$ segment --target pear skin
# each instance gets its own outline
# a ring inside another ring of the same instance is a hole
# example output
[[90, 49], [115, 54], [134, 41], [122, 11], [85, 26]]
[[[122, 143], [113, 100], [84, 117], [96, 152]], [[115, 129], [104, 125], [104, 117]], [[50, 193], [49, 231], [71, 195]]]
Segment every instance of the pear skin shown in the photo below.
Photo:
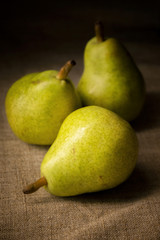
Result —
[[83, 73], [81, 77], [77, 88], [81, 98], [83, 106], [91, 105], [95, 105], [103, 107], [108, 109], [118, 114], [126, 120], [131, 121], [135, 119], [140, 113], [144, 103], [145, 97], [145, 83], [143, 77], [141, 73], [137, 67], [131, 56], [123, 45], [120, 41], [114, 38], [98, 38], [100, 33], [98, 35], [90, 40], [87, 44], [85, 48], [84, 55], [84, 69]]
[[[47, 191], [58, 196], [72, 196], [90, 192], [95, 192], [116, 187], [128, 178], [136, 165], [138, 152], [138, 143], [136, 135], [130, 124], [119, 116], [109, 110], [96, 106], [90, 106], [81, 108], [73, 112], [64, 120], [57, 137], [42, 161], [41, 168], [41, 174], [42, 178], [46, 179], [44, 184]], [[31, 188], [35, 190], [33, 186], [25, 189], [23, 193], [30, 193]]]
[[5, 105], [7, 118], [10, 125], [15, 135], [25, 142], [32, 144], [47, 145], [51, 145], [55, 139], [62, 123], [66, 117], [68, 115], [73, 111], [82, 106], [81, 105], [80, 99], [70, 79], [66, 76], [71, 68], [73, 64], [69, 61], [67, 67], [67, 73], [66, 70], [66, 66], [62, 68], [60, 72], [54, 70], [50, 70], [38, 73], [32, 73], [25, 76], [20, 79], [13, 84], [8, 91], [6, 98]]

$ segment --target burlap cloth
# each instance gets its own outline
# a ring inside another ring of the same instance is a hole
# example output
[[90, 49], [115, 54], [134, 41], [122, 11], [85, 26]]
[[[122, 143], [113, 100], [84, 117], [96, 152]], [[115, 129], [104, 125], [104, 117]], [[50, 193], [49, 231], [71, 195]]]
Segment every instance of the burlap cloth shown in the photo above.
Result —
[[[114, 189], [97, 193], [83, 195], [74, 197], [62, 198], [53, 196], [42, 189], [31, 195], [24, 195], [22, 192], [23, 186], [36, 180], [40, 175], [40, 164], [48, 148], [26, 144], [17, 138], [12, 132], [9, 126], [5, 115], [4, 104], [6, 93], [11, 84], [20, 77], [30, 72], [46, 70], [44, 69], [58, 68], [69, 59], [73, 57], [73, 52], [69, 55], [69, 51], [64, 54], [62, 52], [58, 55], [55, 50], [48, 49], [36, 51], [32, 47], [30, 52], [28, 49], [9, 51], [1, 57], [0, 86], [0, 195], [0, 240], [26, 240], [30, 239], [35, 240], [86, 240], [90, 239], [95, 240], [103, 239], [116, 240], [156, 240], [160, 239], [160, 72], [159, 63], [160, 45], [144, 44], [127, 44], [145, 78], [147, 89], [147, 96], [145, 105], [141, 114], [136, 121], [132, 124], [137, 134], [139, 142], [139, 153], [138, 162], [134, 172], [126, 182]], [[77, 62], [77, 66], [72, 70], [71, 76], [77, 84], [82, 70], [82, 56], [83, 44], [80, 49], [75, 51], [76, 55], [74, 57]]]

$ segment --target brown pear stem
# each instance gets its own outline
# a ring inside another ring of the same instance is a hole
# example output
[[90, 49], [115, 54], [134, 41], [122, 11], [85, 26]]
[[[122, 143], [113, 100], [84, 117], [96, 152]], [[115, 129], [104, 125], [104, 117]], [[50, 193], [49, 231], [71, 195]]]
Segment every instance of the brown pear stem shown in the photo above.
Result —
[[48, 184], [46, 179], [44, 176], [42, 177], [35, 182], [27, 186], [23, 189], [23, 193], [25, 194], [29, 194], [34, 192], [38, 190], [39, 188]]
[[95, 24], [95, 33], [97, 40], [97, 42], [103, 42], [104, 40], [104, 30], [103, 25], [101, 21], [97, 21]]
[[60, 70], [57, 75], [56, 78], [60, 80], [63, 80], [67, 78], [68, 74], [74, 65], [76, 65], [76, 63], [73, 59], [72, 61], [68, 61]]

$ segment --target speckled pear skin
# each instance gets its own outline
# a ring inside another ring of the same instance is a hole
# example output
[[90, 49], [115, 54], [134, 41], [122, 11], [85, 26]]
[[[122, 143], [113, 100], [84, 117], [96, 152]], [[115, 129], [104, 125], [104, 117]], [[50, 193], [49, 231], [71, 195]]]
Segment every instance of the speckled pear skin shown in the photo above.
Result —
[[66, 116], [73, 111], [81, 106], [80, 98], [77, 94], [75, 89], [70, 79], [62, 80], [57, 79], [56, 76], [58, 72], [53, 70], [50, 70], [39, 73], [35, 73], [29, 74], [23, 77], [17, 81], [12, 85], [8, 91], [6, 98], [5, 105], [7, 118], [10, 125], [15, 135], [25, 142], [32, 144], [47, 145], [51, 145], [55, 139], [62, 123]]
[[72, 196], [90, 192], [94, 192], [112, 188], [115, 187], [126, 180], [132, 172], [136, 164], [138, 151], [138, 143], [136, 135], [129, 123], [111, 111], [97, 106], [89, 106], [87, 107], [81, 108], [73, 112], [64, 120], [57, 137], [42, 161], [41, 168], [41, 175], [47, 179], [48, 185], [44, 188], [52, 194], [59, 196]]
[[83, 105], [94, 105], [101, 106], [105, 108], [109, 109], [115, 112], [128, 121], [135, 119], [139, 114], [143, 106], [145, 98], [145, 85], [144, 80], [139, 70], [135, 64], [132, 58], [129, 54], [125, 48], [118, 40], [113, 38], [109, 38], [102, 42], [97, 42], [96, 36], [87, 43], [84, 54], [84, 71], [78, 85], [78, 91], [82, 100]]

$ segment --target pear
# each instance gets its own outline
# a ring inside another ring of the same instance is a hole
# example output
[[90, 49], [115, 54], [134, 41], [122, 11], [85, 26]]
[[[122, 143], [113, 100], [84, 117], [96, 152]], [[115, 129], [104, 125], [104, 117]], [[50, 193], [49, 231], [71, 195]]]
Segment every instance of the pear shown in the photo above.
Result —
[[51, 145], [55, 139], [62, 123], [66, 116], [81, 106], [80, 99], [71, 81], [67, 76], [73, 65], [75, 65], [75, 61], [68, 61], [60, 70], [59, 72], [54, 70], [50, 70], [38, 73], [34, 73], [28, 74], [17, 81], [11, 86], [7, 94], [5, 104], [7, 118], [10, 125], [15, 135], [25, 142], [32, 144], [45, 145]]
[[96, 37], [92, 38], [87, 44], [85, 48], [84, 57], [84, 70], [77, 87], [79, 93], [83, 104], [83, 106], [90, 105], [95, 105], [103, 107], [115, 112], [128, 121], [134, 120], [139, 114], [143, 106], [145, 98], [145, 83], [143, 77], [141, 73], [134, 62], [131, 56], [126, 49], [118, 39], [112, 38], [104, 38], [103, 33], [103, 25], [99, 22], [95, 24], [95, 29]]
[[60, 129], [56, 139], [44, 157], [41, 166], [41, 178], [34, 183], [25, 187], [23, 191], [25, 193], [31, 193], [37, 190], [39, 187], [44, 186], [47, 191], [56, 196], [72, 196], [90, 192], [95, 192], [116, 187], [127, 179], [132, 172], [136, 164], [138, 152], [138, 142], [135, 132], [129, 123], [114, 112], [98, 106], [87, 106], [74, 111], [65, 119]]

